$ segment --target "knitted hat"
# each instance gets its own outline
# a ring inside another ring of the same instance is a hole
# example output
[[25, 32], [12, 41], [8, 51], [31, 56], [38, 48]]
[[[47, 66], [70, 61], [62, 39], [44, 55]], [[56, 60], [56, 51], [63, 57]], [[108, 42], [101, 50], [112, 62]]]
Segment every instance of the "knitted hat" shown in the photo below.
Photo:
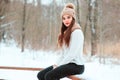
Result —
[[67, 3], [61, 13], [61, 17], [62, 19], [63, 15], [67, 15], [65, 14], [72, 16], [75, 20], [76, 18], [75, 12], [75, 8], [74, 4], [70, 3], [68, 3], [68, 5]]

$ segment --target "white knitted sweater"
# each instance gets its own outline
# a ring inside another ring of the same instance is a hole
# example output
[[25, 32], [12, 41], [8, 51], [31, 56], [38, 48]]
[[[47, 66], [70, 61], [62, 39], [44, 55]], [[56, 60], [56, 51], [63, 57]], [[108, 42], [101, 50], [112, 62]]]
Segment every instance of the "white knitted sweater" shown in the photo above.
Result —
[[83, 57], [83, 50], [84, 38], [83, 33], [81, 29], [75, 29], [71, 34], [70, 44], [69, 47], [66, 47], [66, 45], [63, 45], [61, 53], [62, 54], [60, 58], [57, 62], [57, 64], [58, 66], [69, 63], [75, 63], [79, 65], [83, 65], [84, 64]]

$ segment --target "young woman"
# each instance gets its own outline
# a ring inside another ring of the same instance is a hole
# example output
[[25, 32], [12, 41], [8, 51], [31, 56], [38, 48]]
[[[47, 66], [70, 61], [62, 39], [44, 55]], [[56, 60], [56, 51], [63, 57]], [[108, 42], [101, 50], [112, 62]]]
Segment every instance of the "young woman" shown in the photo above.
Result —
[[83, 54], [83, 48], [84, 38], [81, 28], [77, 22], [76, 21], [75, 8], [73, 4], [71, 3], [70, 3], [66, 4], [66, 5], [61, 13], [62, 23], [61, 32], [59, 36], [58, 37], [58, 45], [61, 49], [62, 50], [61, 54], [62, 54], [61, 58], [58, 60], [57, 64], [51, 66], [39, 72], [37, 76], [39, 80], [59, 80], [61, 79], [59, 78], [68, 77], [72, 79], [74, 78], [74, 75], [78, 74], [82, 74], [84, 71], [84, 66], [82, 54]]

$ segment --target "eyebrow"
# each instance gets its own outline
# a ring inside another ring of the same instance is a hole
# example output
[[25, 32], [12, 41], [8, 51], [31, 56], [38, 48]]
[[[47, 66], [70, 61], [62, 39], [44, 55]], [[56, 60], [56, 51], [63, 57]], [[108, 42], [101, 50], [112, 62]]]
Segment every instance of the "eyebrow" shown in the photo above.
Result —
[[[65, 16], [68, 17], [72, 17], [69, 15]], [[66, 18], [64, 16], [61, 18]]]

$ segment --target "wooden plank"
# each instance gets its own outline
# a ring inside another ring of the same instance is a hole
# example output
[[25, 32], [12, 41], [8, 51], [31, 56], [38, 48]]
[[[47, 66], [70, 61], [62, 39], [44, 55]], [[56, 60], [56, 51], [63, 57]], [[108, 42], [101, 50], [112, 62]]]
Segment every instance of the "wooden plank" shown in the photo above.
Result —
[[20, 67], [8, 66], [0, 66], [0, 69], [5, 69], [18, 70], [23, 70], [34, 71], [38, 71], [44, 69], [42, 68], [37, 68], [25, 67]]

